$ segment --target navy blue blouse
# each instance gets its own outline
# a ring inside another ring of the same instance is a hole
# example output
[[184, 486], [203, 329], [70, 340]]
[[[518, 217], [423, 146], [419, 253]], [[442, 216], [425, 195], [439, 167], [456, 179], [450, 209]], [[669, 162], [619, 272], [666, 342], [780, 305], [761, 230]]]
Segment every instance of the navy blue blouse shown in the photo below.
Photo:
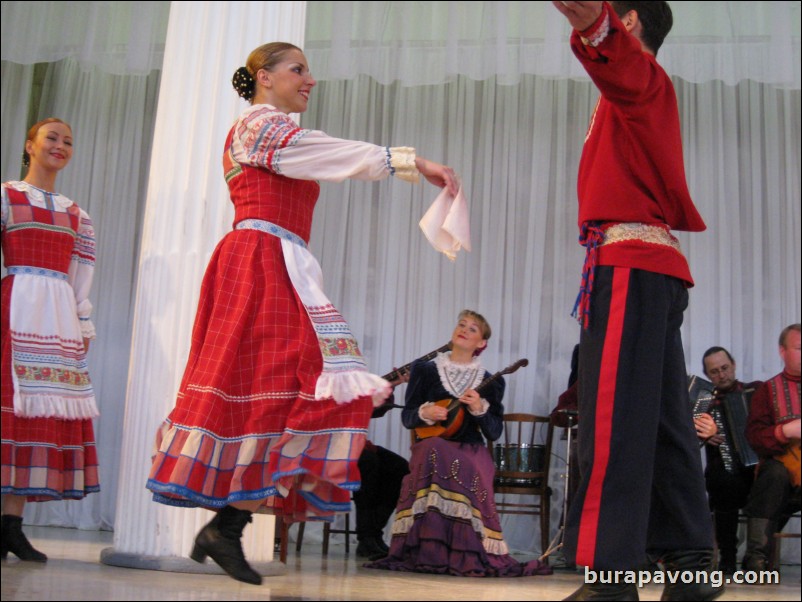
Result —
[[[435, 361], [417, 361], [412, 364], [405, 397], [405, 406], [402, 412], [402, 422], [406, 428], [411, 429], [427, 425], [419, 416], [418, 412], [421, 405], [427, 402], [434, 402], [453, 397], [442, 384]], [[481, 397], [490, 403], [488, 410], [483, 416], [474, 416], [465, 407], [463, 428], [452, 440], [465, 443], [484, 443], [483, 436], [488, 439], [494, 441], [500, 437], [503, 429], [503, 417], [504, 411], [502, 402], [505, 386], [503, 378], [499, 378], [485, 386], [480, 392]], [[490, 372], [486, 372], [483, 380], [491, 376]]]

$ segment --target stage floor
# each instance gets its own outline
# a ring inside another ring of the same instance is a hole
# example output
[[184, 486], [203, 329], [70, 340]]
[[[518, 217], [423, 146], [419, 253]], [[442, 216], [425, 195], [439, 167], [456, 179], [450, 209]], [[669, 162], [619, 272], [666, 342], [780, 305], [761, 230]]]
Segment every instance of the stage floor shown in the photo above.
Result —
[[[112, 545], [112, 533], [29, 526], [24, 529], [34, 546], [49, 556], [47, 564], [20, 562], [12, 555], [2, 563], [2, 600], [343, 600], [560, 600], [582, 584], [583, 574], [579, 572], [556, 572], [553, 576], [497, 579], [477, 579], [388, 572], [361, 568], [362, 560], [355, 557], [353, 545], [350, 555], [346, 555], [343, 543], [332, 541], [328, 557], [322, 557], [320, 544], [305, 541], [300, 555], [291, 546], [286, 567], [280, 567], [283, 574], [266, 577], [261, 587], [243, 584], [222, 575], [205, 575], [126, 569], [103, 565], [99, 561], [101, 551]], [[800, 600], [800, 566], [782, 566], [780, 585], [729, 585], [720, 600]], [[659, 600], [662, 588], [651, 584], [640, 591], [640, 600]]]

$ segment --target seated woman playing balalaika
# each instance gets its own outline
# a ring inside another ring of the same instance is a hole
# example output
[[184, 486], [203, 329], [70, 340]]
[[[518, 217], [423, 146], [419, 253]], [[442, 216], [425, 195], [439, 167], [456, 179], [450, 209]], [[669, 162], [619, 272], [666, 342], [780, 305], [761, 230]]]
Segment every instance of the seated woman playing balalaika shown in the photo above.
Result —
[[[425, 437], [413, 445], [409, 476], [404, 477], [392, 530], [392, 540], [388, 557], [365, 566], [371, 568], [467, 576], [518, 576], [550, 573], [550, 568], [536, 560], [523, 564], [511, 557], [502, 535], [500, 521], [494, 501], [493, 484], [495, 468], [484, 438], [496, 441], [503, 431], [503, 411], [502, 401], [505, 385], [502, 378], [490, 379], [477, 356], [486, 346], [491, 333], [490, 326], [480, 314], [466, 309], [461, 313], [451, 340], [451, 351], [438, 354], [434, 360], [413, 363], [408, 384], [402, 419], [406, 427]], [[445, 407], [448, 403], [462, 411], [451, 412]]]

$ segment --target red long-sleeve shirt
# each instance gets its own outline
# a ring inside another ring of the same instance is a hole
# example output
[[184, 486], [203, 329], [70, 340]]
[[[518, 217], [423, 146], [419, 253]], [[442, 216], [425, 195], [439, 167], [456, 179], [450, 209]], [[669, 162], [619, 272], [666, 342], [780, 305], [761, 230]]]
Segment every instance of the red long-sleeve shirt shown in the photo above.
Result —
[[[580, 228], [584, 222], [622, 222], [655, 225], [677, 230], [703, 231], [706, 227], [690, 196], [685, 177], [677, 100], [671, 80], [652, 55], [643, 52], [640, 42], [628, 32], [609, 5], [605, 2], [602, 15], [587, 31], [573, 33], [571, 40], [572, 49], [602, 94], [589, 126], [579, 167], [578, 186]], [[675, 276], [693, 285], [687, 261], [678, 248], [635, 239], [602, 246], [599, 250], [598, 264], [637, 268]], [[583, 38], [594, 40], [595, 46], [583, 42]]]
[[[756, 453], [763, 458], [772, 457], [784, 452], [789, 441], [782, 431], [782, 425], [800, 416], [800, 376], [792, 376], [785, 371], [762, 384], [752, 396], [749, 415], [747, 422], [746, 433], [747, 440]], [[777, 402], [772, 391], [772, 382], [778, 388], [782, 397], [782, 403]]]

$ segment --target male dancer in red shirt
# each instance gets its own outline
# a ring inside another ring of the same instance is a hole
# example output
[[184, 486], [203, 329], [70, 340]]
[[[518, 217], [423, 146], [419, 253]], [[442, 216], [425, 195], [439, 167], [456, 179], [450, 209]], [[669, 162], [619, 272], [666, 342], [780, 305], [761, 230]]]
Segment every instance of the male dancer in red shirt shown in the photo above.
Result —
[[[566, 558], [595, 571], [636, 571], [657, 558], [670, 570], [705, 570], [711, 565], [713, 540], [700, 456], [687, 391], [686, 370], [680, 330], [692, 280], [688, 264], [671, 229], [700, 231], [706, 228], [690, 197], [685, 178], [676, 94], [670, 79], [654, 58], [673, 22], [667, 1], [643, 2], [553, 2], [574, 28], [570, 46], [601, 93], [586, 136], [578, 177], [580, 241], [588, 249], [577, 313], [582, 325], [579, 362], [579, 445], [581, 482], [566, 525]], [[568, 600], [638, 600], [637, 586], [621, 572], [617, 583], [601, 577], [575, 591]], [[665, 586], [663, 600], [711, 600], [723, 592], [709, 583], [679, 583]]]

